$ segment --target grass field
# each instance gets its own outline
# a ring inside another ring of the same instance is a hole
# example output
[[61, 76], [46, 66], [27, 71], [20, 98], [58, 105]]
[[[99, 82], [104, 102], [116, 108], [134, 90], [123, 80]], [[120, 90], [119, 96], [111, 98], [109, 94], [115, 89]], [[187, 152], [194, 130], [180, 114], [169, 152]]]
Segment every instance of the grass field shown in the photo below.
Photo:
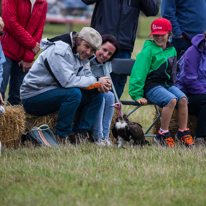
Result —
[[206, 196], [205, 192], [206, 182], [205, 163], [206, 165], [206, 152], [205, 148], [199, 147], [192, 150], [179, 147], [174, 149], [160, 148], [155, 146], [120, 149], [116, 147], [108, 148], [97, 147], [94, 145], [91, 144], [87, 145], [62, 147], [53, 149], [45, 148], [22, 148], [15, 150], [4, 150], [0, 162], [0, 205], [5, 206], [17, 205], [21, 206], [26, 205], [49, 205], [54, 206], [59, 205], [83, 205], [88, 206], [105, 205], [117, 206], [134, 205], [146, 205], [150, 206], [165, 205], [183, 206], [194, 205], [202, 206], [206, 205]]
[[[113, 206], [141, 205], [146, 206], [166, 206], [170, 205], [179, 206], [202, 206], [206, 205], [206, 148], [198, 146], [193, 149], [186, 149], [178, 145], [175, 149], [161, 148], [154, 145], [146, 147], [139, 147], [131, 148], [127, 146], [125, 149], [114, 147], [108, 148], [98, 147], [92, 144], [87, 145], [71, 146], [61, 146], [58, 148], [36, 148], [32, 147], [15, 149], [11, 150], [3, 148], [0, 160], [0, 206], [25, 206], [29, 205], [48, 206], [65, 206], [69, 205], [80, 206], [94, 206], [98, 205]], [[136, 121], [142, 124], [144, 128], [152, 121], [154, 109], [148, 106], [140, 109], [131, 116], [131, 120]], [[46, 24], [44, 37], [51, 37], [55, 36], [54, 32], [64, 33], [66, 28], [64, 25], [60, 25]], [[144, 19], [140, 19], [140, 30], [139, 34], [143, 37], [148, 35], [152, 18]], [[132, 58], [140, 51], [146, 38], [137, 38]], [[128, 94], [128, 85], [127, 83], [122, 99], [128, 100], [130, 98]], [[79, 25], [75, 25], [74, 30], [79, 31], [82, 27]], [[130, 108], [124, 106], [124, 111], [127, 112]]]

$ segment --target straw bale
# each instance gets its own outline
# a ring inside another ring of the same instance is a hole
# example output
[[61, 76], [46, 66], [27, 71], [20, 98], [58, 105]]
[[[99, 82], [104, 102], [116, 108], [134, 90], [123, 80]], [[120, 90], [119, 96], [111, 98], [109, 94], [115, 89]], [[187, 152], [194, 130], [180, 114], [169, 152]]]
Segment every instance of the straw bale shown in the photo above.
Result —
[[[170, 123], [169, 127], [170, 135], [170, 136], [174, 138], [176, 133], [177, 133], [178, 123], [177, 113], [177, 109], [174, 109], [174, 110]], [[195, 136], [196, 130], [197, 116], [193, 115], [188, 115], [188, 128], [190, 129], [190, 133], [192, 136], [193, 137]], [[156, 134], [160, 127], [160, 121], [158, 121], [153, 127], [153, 134]], [[157, 113], [156, 110], [154, 116], [153, 120], [157, 117]], [[160, 108], [158, 108], [161, 113], [162, 109]]]
[[55, 127], [57, 124], [58, 111], [56, 112], [55, 112], [51, 114], [43, 116], [39, 116], [31, 115], [27, 113], [25, 113], [25, 124], [26, 132], [30, 131], [33, 127], [38, 127], [44, 124], [48, 125], [52, 132], [54, 133], [55, 131]]
[[16, 106], [5, 106], [5, 113], [3, 113], [0, 117], [0, 140], [3, 146], [7, 147], [8, 148], [17, 148], [19, 145], [21, 140], [21, 136], [25, 131], [25, 112], [22, 106], [18, 105]]

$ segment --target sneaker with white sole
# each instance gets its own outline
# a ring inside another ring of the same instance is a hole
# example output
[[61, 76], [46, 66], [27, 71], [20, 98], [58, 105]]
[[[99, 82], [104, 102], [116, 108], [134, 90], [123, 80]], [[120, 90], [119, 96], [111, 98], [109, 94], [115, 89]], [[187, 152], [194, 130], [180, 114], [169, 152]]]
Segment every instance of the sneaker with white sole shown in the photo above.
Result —
[[190, 135], [190, 131], [188, 127], [187, 129], [182, 132], [178, 129], [178, 131], [176, 135], [175, 136], [176, 139], [180, 142], [186, 147], [189, 148], [193, 148], [195, 146], [193, 140], [192, 136]]
[[99, 146], [106, 146], [106, 144], [104, 140], [105, 139], [99, 138], [101, 139], [94, 140], [94, 143]]
[[109, 147], [113, 145], [111, 139], [109, 138], [104, 138], [105, 146]]
[[172, 137], [171, 138], [169, 132], [162, 133], [161, 134], [160, 129], [154, 138], [155, 143], [159, 145], [159, 146], [166, 147], [174, 147], [175, 145], [175, 143]]

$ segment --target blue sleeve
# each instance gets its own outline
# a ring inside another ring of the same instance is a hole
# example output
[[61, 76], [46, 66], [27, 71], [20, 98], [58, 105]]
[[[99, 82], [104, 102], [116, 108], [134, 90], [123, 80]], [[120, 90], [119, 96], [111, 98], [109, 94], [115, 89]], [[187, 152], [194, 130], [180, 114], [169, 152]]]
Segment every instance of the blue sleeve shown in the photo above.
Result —
[[156, 16], [158, 14], [159, 10], [159, 6], [156, 0], [141, 0], [141, 11], [147, 16]]
[[2, 50], [1, 43], [0, 45], [0, 85], [1, 85], [3, 78], [2, 79], [3, 69], [3, 63], [7, 61], [6, 60], [4, 54]]
[[176, 16], [176, 5], [178, 0], [162, 0], [161, 7], [161, 15], [162, 17], [167, 19], [171, 22], [172, 26], [173, 37], [176, 38], [180, 37], [182, 35], [182, 31], [178, 22], [178, 20]]

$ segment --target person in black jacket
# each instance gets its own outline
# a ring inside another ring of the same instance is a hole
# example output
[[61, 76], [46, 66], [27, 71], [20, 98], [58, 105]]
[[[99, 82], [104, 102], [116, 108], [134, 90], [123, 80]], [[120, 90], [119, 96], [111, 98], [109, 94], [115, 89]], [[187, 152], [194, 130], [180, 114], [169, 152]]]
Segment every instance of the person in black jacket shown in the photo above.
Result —
[[[147, 16], [156, 16], [159, 10], [159, 6], [156, 0], [83, 0], [81, 1], [88, 5], [91, 4], [96, 3], [93, 14], [91, 23], [91, 27], [97, 30], [101, 35], [106, 34], [110, 34], [115, 36], [120, 45], [121, 49], [117, 57], [118, 58], [131, 58], [131, 54], [133, 50], [136, 34], [138, 24], [138, 20], [140, 12], [140, 10]], [[118, 97], [120, 98], [123, 92], [127, 79], [126, 75], [117, 76], [111, 73], [112, 80], [114, 85], [117, 92]]]

